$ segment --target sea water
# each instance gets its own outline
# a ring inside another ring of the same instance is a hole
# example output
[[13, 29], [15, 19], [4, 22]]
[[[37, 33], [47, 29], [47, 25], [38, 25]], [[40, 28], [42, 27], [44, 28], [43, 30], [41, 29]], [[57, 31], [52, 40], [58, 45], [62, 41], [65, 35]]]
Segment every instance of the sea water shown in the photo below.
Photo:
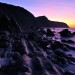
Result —
[[[55, 34], [54, 39], [56, 40], [60, 40], [58, 41], [62, 40], [60, 39], [71, 40], [75, 42], [75, 37], [75, 36], [71, 37], [66, 37], [64, 38], [60, 36], [59, 32], [65, 29], [69, 29], [67, 30], [71, 31], [71, 33], [75, 32], [75, 28], [51, 28], [52, 31], [56, 33]], [[69, 65], [63, 68], [64, 69], [70, 71], [75, 72], [75, 65], [71, 65], [73, 64]], [[71, 54], [73, 58], [74, 57], [75, 59], [75, 50], [70, 50], [65, 53], [67, 54]], [[75, 47], [75, 43], [73, 44], [69, 43], [66, 44], [68, 44], [74, 47]]]

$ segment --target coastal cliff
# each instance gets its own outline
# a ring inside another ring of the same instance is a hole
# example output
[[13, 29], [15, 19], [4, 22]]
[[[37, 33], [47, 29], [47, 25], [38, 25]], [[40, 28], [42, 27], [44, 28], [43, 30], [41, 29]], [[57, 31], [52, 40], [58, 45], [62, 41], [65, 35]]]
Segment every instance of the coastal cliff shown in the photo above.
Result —
[[21, 28], [23, 32], [24, 31], [33, 27], [34, 26], [35, 27], [36, 26], [35, 22], [35, 18], [33, 14], [32, 14], [28, 11], [21, 7], [8, 4], [2, 3], [0, 3], [0, 15], [5, 15], [11, 19], [12, 16], [14, 19]]
[[45, 16], [38, 16], [40, 17], [36, 17], [36, 20], [39, 27], [41, 26], [44, 27], [48, 27], [61, 28], [65, 28], [70, 27], [65, 23], [56, 21], [52, 21], [48, 20], [49, 19]]
[[34, 15], [22, 7], [12, 5], [3, 3], [0, 3], [0, 15], [6, 15], [10, 20], [12, 16], [13, 17], [17, 24], [21, 27], [22, 31], [27, 31], [29, 29], [33, 29], [39, 27], [68, 27], [68, 25], [64, 23], [60, 22], [51, 21], [49, 20], [44, 16], [35, 17]]

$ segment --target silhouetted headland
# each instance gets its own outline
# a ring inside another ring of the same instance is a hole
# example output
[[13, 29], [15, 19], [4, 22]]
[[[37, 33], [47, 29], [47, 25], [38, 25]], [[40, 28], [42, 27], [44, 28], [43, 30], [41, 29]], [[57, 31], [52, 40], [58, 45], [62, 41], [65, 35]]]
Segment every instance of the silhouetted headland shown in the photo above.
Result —
[[4, 14], [9, 18], [13, 17], [17, 24], [21, 27], [22, 31], [24, 31], [28, 29], [39, 27], [65, 27], [63, 28], [68, 27], [68, 25], [64, 23], [60, 22], [51, 21], [46, 18], [45, 16], [37, 17], [36, 17], [31, 13], [22, 7], [16, 6], [11, 5], [3, 3], [0, 3], [0, 15], [3, 14]]
[[38, 16], [40, 17], [36, 17], [37, 24], [40, 28], [40, 26], [43, 27], [48, 27], [61, 28], [67, 28], [69, 26], [67, 24], [62, 22], [53, 21], [47, 20], [49, 19], [45, 16]]

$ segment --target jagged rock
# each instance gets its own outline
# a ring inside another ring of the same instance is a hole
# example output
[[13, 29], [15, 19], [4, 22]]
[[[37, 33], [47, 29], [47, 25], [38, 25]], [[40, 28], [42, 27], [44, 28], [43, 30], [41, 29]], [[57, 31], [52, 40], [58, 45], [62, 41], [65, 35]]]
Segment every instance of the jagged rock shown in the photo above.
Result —
[[63, 44], [69, 49], [75, 50], [75, 47], [73, 47], [67, 44]]
[[70, 40], [61, 40], [62, 42], [69, 43], [75, 43], [74, 41]]
[[40, 46], [44, 49], [47, 49], [48, 41], [47, 40], [43, 40], [41, 39], [40, 41], [40, 39], [36, 42], [38, 42]]
[[73, 35], [75, 35], [75, 32], [73, 32]]
[[61, 50], [61, 49], [57, 49], [54, 51], [56, 55], [61, 56], [66, 56], [64, 52], [64, 51]]
[[7, 31], [2, 31], [4, 30], [0, 31], [0, 37], [2, 35], [9, 36], [11, 34]]
[[53, 41], [55, 42], [51, 44], [51, 48], [54, 50], [60, 48], [62, 48], [63, 50], [64, 46], [61, 42], [57, 41]]
[[45, 32], [44, 28], [41, 28], [37, 31], [42, 34], [46, 34], [46, 30]]
[[68, 64], [68, 62], [66, 58], [65, 57], [57, 56], [56, 58], [59, 64], [60, 61], [61, 64], [59, 65], [64, 65]]
[[9, 19], [8, 16], [3, 14], [0, 19], [0, 32], [2, 29], [2, 33], [1, 31], [0, 34], [3, 33], [1, 34], [9, 35], [8, 31], [14, 34], [20, 34], [21, 32], [21, 30], [19, 26], [15, 21], [13, 18]]
[[54, 33], [49, 29], [47, 29], [47, 34], [45, 35], [50, 36], [54, 36]]
[[65, 71], [64, 75], [75, 75], [75, 73], [74, 73], [70, 71]]
[[33, 33], [29, 33], [28, 35], [28, 39], [31, 40], [35, 40], [36, 35]]
[[11, 30], [12, 33], [17, 35], [18, 33], [18, 37], [22, 32], [22, 31], [19, 25], [16, 20], [12, 17], [11, 16], [10, 22], [10, 26], [8, 26], [12, 29]]
[[15, 41], [12, 45], [13, 46], [13, 50], [11, 51], [18, 52], [22, 55], [26, 53], [25, 50], [23, 43], [19, 41]]
[[9, 47], [10, 42], [9, 33], [8, 31], [0, 31], [0, 48], [5, 48]]
[[41, 52], [37, 51], [33, 53], [35, 57], [36, 56], [39, 57], [43, 57], [43, 54]]
[[2, 15], [0, 18], [0, 30], [4, 31], [2, 30], [10, 31], [9, 24], [10, 26], [9, 17], [8, 19], [7, 15]]
[[25, 66], [20, 66], [19, 69], [20, 72], [30, 72], [28, 67], [24, 65]]
[[63, 31], [59, 32], [61, 36], [66, 37], [71, 37], [72, 35], [71, 31], [67, 30], [69, 29], [64, 29]]
[[39, 59], [35, 57], [35, 58], [32, 59], [32, 61], [33, 69], [39, 71], [41, 70], [42, 72], [43, 67], [42, 67]]
[[29, 32], [27, 31], [31, 32], [28, 30], [32, 29], [31, 30], [37, 27], [36, 24], [35, 17], [32, 15], [34, 14], [32, 14], [28, 11], [22, 7], [12, 5], [3, 3], [0, 3], [0, 8], [1, 6], [0, 10], [0, 14], [6, 14], [9, 18], [10, 20], [12, 16], [13, 17], [17, 23], [18, 23], [22, 30], [22, 31], [26, 31]]

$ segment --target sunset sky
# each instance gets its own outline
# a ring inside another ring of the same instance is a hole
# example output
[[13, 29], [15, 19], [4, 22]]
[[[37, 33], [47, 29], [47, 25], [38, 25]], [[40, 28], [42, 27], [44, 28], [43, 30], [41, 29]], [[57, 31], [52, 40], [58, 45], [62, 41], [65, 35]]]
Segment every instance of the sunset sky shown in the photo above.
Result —
[[58, 21], [67, 23], [69, 26], [70, 27], [75, 27], [75, 0], [0, 0], [0, 2], [2, 2], [10, 4], [17, 5], [23, 7], [28, 10], [37, 17], [37, 16], [41, 16], [44, 15], [48, 17], [48, 19], [55, 21]]

